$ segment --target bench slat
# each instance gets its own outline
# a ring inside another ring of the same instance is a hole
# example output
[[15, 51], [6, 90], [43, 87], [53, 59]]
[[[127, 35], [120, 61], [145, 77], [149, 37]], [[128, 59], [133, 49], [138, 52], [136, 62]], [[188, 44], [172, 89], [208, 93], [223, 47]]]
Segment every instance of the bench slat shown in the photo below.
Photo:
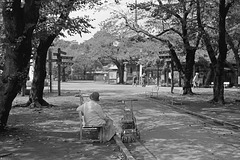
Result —
[[[183, 96], [183, 90], [181, 89], [173, 89], [172, 98], [172, 105], [177, 104], [183, 105], [182, 104]], [[176, 95], [177, 93], [177, 96], [174, 96], [174, 93]]]

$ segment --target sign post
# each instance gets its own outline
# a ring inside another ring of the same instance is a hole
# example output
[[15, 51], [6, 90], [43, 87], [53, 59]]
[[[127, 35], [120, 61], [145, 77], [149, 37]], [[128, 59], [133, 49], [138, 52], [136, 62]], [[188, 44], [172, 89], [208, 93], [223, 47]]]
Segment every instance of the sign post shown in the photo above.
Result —
[[58, 53], [53, 53], [56, 57], [57, 55], [57, 59], [56, 59], [58, 67], [58, 96], [61, 96], [61, 65], [73, 65], [73, 63], [71, 62], [62, 62], [62, 59], [71, 59], [72, 61], [73, 57], [67, 56], [63, 56], [61, 55], [66, 55], [67, 53], [63, 51], [62, 52], [60, 48], [58, 48]]
[[49, 79], [50, 93], [52, 93], [52, 51], [53, 50], [49, 49], [48, 56], [49, 64], [48, 62], [49, 66]]

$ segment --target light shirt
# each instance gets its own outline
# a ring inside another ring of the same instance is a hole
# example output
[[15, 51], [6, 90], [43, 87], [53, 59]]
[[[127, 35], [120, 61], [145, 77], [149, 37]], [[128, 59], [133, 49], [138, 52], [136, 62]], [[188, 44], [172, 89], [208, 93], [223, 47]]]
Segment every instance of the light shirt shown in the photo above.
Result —
[[196, 74], [193, 79], [194, 83], [195, 82], [199, 81], [199, 76], [200, 75]]
[[92, 100], [91, 100], [87, 102], [78, 107], [77, 110], [78, 112], [82, 112], [84, 116], [85, 127], [86, 126], [104, 126], [102, 125], [106, 124], [106, 120], [105, 122], [106, 117], [103, 112], [102, 107], [96, 102]]

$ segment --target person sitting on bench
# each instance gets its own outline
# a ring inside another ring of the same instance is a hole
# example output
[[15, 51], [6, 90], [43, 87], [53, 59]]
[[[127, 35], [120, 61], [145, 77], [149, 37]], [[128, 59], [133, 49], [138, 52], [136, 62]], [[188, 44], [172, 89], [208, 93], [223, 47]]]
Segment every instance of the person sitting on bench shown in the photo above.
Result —
[[104, 113], [101, 106], [98, 104], [99, 98], [99, 93], [97, 92], [93, 92], [90, 96], [90, 101], [84, 103], [77, 108], [77, 111], [81, 113], [84, 117], [85, 126], [90, 127], [103, 127], [103, 142], [106, 142], [112, 139], [116, 132], [114, 127], [113, 124], [113, 120], [111, 119], [107, 116]]

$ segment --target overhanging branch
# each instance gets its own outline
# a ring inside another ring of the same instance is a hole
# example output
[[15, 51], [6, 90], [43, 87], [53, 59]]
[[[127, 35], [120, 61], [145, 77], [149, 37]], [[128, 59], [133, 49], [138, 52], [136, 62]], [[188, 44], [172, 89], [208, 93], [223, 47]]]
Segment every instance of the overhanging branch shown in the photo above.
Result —
[[133, 25], [129, 24], [129, 23], [126, 17], [122, 17], [125, 19], [126, 25], [127, 26], [132, 30], [133, 30], [138, 33], [142, 33], [150, 37], [158, 40], [162, 42], [166, 43], [169, 41], [164, 39], [163, 39], [155, 35], [153, 35], [147, 31], [142, 29], [137, 25]]
[[160, 7], [167, 12], [171, 14], [181, 21], [182, 23], [183, 19], [180, 15], [173, 11], [169, 9], [165, 6], [164, 5], [161, 0], [158, 0], [159, 6]]
[[167, 32], [172, 31], [176, 33], [181, 37], [182, 37], [182, 33], [177, 30], [173, 28], [169, 28], [171, 29], [167, 29], [163, 31], [157, 35], [156, 36], [158, 37], [166, 33]]

